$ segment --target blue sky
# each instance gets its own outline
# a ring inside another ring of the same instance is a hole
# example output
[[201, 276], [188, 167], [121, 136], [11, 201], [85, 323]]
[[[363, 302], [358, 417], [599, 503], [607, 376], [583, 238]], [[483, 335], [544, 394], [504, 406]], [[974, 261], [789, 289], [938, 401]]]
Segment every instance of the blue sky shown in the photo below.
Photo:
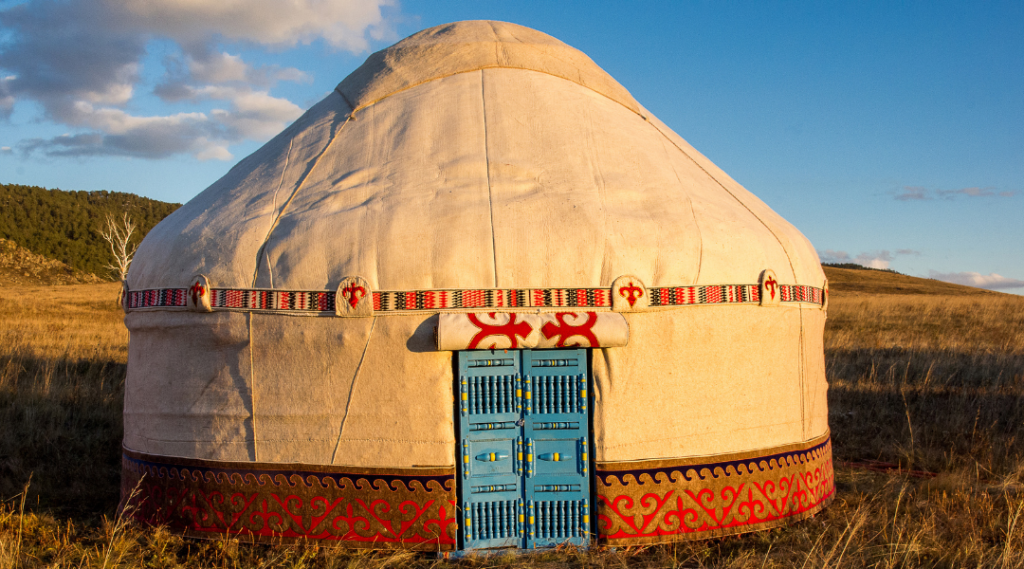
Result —
[[404, 2], [294, 0], [287, 2], [161, 0], [0, 0], [0, 181], [81, 190], [129, 191], [167, 201], [186, 202], [320, 99], [371, 53], [423, 28], [461, 19], [507, 20], [544, 31], [587, 53], [657, 116], [810, 237], [824, 261], [846, 261], [1024, 294], [1024, 6], [1023, 2], [644, 2]]

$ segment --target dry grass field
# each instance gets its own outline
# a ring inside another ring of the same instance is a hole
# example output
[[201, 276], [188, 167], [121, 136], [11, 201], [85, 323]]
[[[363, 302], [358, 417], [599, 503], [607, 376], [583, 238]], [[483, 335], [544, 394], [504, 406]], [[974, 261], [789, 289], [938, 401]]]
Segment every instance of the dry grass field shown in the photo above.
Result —
[[131, 527], [118, 522], [119, 452], [127, 335], [114, 302], [117, 284], [0, 288], [0, 569], [19, 567], [437, 567], [864, 567], [1024, 567], [1024, 298], [873, 271], [828, 269], [833, 291], [825, 340], [831, 424], [836, 462], [837, 496], [832, 505], [815, 518], [779, 530], [696, 543], [617, 550], [564, 550], [519, 557], [473, 558], [453, 562], [408, 552], [368, 553], [305, 546], [293, 547], [249, 546], [233, 540], [187, 541], [166, 531]]

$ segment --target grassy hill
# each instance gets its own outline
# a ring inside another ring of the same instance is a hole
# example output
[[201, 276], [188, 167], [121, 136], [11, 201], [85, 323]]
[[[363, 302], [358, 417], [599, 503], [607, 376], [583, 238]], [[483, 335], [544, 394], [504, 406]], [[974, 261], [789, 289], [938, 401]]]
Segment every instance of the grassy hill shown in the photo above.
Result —
[[871, 269], [864, 267], [851, 269], [849, 264], [842, 267], [824, 265], [823, 269], [829, 282], [830, 293], [834, 295], [855, 296], [874, 294], [903, 295], [933, 295], [956, 296], [989, 295], [999, 296], [1005, 294], [987, 290], [930, 279], [914, 277], [891, 271]]
[[33, 253], [9, 240], [0, 238], [0, 286], [17, 286], [83, 284], [103, 282], [100, 278], [93, 274], [74, 269], [59, 261]]
[[110, 261], [110, 250], [100, 234], [108, 214], [119, 218], [126, 212], [138, 226], [133, 241], [138, 242], [160, 221], [180, 206], [127, 193], [100, 191], [94, 192], [70, 191], [12, 184], [0, 184], [0, 238], [12, 241], [29, 252], [59, 261], [74, 270], [91, 273], [105, 279], [112, 277], [106, 267]]

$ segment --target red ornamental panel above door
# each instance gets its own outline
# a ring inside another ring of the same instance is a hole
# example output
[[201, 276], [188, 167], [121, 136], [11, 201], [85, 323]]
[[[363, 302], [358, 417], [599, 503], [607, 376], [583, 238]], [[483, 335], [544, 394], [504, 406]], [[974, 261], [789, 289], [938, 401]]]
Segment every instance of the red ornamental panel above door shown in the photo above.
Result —
[[624, 317], [619, 313], [582, 311], [577, 312], [529, 313], [504, 313], [500, 312], [440, 314], [437, 338], [438, 349], [444, 351], [483, 349], [563, 348], [570, 347], [588, 348], [621, 347], [627, 344], [629, 336], [629, 327]]

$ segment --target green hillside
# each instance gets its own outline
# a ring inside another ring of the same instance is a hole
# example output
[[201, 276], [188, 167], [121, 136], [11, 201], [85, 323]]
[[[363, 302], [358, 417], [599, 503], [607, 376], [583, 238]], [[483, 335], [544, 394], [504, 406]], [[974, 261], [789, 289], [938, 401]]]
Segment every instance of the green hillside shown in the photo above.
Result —
[[106, 266], [111, 260], [109, 247], [100, 234], [109, 213], [119, 219], [123, 213], [128, 213], [138, 227], [132, 241], [137, 243], [160, 221], [180, 206], [126, 193], [102, 191], [91, 192], [62, 190], [12, 184], [0, 184], [0, 238], [8, 239], [33, 253], [61, 261], [71, 267], [108, 279], [112, 277]]

